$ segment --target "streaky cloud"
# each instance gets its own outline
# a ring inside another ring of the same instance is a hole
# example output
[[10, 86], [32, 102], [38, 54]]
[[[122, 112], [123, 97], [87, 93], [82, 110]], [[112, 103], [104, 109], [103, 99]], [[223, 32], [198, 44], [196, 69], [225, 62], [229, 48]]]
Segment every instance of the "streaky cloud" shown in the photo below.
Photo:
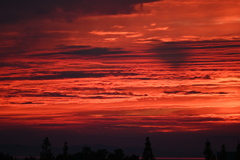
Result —
[[52, 74], [46, 75], [33, 76], [27, 77], [2, 77], [1, 76], [0, 81], [11, 80], [45, 80], [60, 79], [77, 78], [98, 78], [105, 77], [110, 75], [115, 76], [122, 76], [137, 75], [137, 73], [103, 73], [93, 72], [75, 71], [54, 71], [50, 73]]
[[[69, 51], [63, 52], [49, 53], [43, 53], [30, 55], [33, 57], [39, 57], [55, 55], [70, 55], [87, 56], [89, 57], [94, 56], [108, 55], [113, 54], [122, 54], [129, 53], [129, 51], [125, 51], [118, 48], [86, 48], [89, 46], [59, 46], [62, 47], [64, 49], [75, 49], [77, 48], [78, 50]], [[78, 49], [79, 48], [81, 49]]]

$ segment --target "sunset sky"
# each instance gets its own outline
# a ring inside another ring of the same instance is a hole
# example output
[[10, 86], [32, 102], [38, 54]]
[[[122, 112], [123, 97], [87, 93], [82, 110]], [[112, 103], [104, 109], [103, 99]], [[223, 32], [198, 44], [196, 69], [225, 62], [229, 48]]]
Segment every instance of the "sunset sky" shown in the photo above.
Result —
[[[240, 0], [70, 0], [40, 0], [1, 0], [0, 6], [0, 143], [7, 144], [25, 143], [24, 144], [40, 143], [44, 136], [49, 136], [56, 145], [61, 144], [66, 140], [71, 144], [109, 144], [119, 146], [126, 146], [143, 145], [145, 136], [151, 136], [154, 147], [179, 150], [187, 148], [195, 149], [196, 143], [201, 150], [207, 137], [218, 145], [223, 143], [233, 145], [233, 150], [240, 137], [240, 8]], [[220, 146], [216, 146], [216, 150], [220, 150]], [[189, 145], [182, 148], [184, 143]]]

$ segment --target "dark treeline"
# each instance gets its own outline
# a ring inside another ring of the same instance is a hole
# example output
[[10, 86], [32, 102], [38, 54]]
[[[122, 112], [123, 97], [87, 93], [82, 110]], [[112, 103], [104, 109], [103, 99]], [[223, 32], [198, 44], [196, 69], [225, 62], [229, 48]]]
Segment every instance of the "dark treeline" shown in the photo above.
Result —
[[13, 158], [15, 157], [8, 155], [10, 154], [5, 154], [1, 152], [0, 155], [0, 160], [15, 160], [17, 158]]
[[[82, 148], [79, 152], [72, 154], [70, 154], [68, 150], [69, 150], [68, 144], [66, 141], [63, 145], [62, 153], [58, 154], [59, 155], [54, 155], [51, 148], [51, 143], [48, 137], [46, 137], [43, 141], [41, 147], [40, 156], [39, 154], [38, 158], [32, 156], [26, 157], [25, 156], [24, 160], [141, 160], [155, 160], [152, 150], [150, 139], [149, 137], [146, 137], [144, 149], [140, 159], [139, 155], [132, 154], [134, 155], [125, 155], [124, 151], [123, 150], [119, 148], [114, 150], [113, 152], [109, 152], [108, 150], [104, 149], [99, 149], [95, 151], [91, 149], [91, 148], [87, 146]], [[240, 144], [238, 141], [237, 145], [236, 150], [235, 152], [227, 152], [224, 143], [219, 149], [219, 153], [218, 151], [216, 155], [211, 148], [211, 144], [209, 140], [207, 140], [205, 144], [205, 147], [203, 153], [205, 160], [240, 160]], [[17, 158], [12, 156], [11, 155], [0, 152], [0, 160], [17, 160]]]
[[222, 145], [219, 151], [218, 153], [217, 151], [217, 155], [212, 151], [211, 144], [209, 140], [207, 140], [205, 144], [205, 147], [203, 152], [205, 159], [206, 160], [240, 160], [240, 144], [238, 141], [237, 145], [236, 150], [235, 152], [227, 152], [226, 149], [225, 144]]
[[[63, 146], [62, 153], [59, 154], [55, 156], [52, 151], [51, 148], [51, 143], [48, 137], [46, 137], [43, 141], [42, 146], [41, 144], [41, 149], [39, 158], [34, 157], [30, 156], [29, 157], [25, 157], [24, 160], [38, 160], [36, 159], [43, 160], [140, 160], [140, 157], [134, 154], [132, 155], [125, 155], [124, 151], [121, 149], [116, 149], [112, 152], [107, 151], [109, 150], [104, 149], [100, 149], [96, 151], [94, 151], [89, 147], [83, 147], [82, 150], [76, 153], [72, 154], [70, 154], [68, 150], [69, 148], [67, 142], [65, 142]], [[141, 160], [155, 160], [155, 158], [152, 152], [151, 142], [149, 137], [146, 137], [145, 147], [144, 148]], [[8, 154], [0, 153], [0, 160], [16, 160], [18, 159], [13, 157]]]

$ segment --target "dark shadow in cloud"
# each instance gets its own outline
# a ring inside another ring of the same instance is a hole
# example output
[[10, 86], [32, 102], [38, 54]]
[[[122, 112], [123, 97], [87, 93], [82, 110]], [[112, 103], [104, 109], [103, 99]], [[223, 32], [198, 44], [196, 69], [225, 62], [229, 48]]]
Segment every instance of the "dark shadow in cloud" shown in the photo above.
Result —
[[150, 52], [152, 52], [156, 54], [156, 56], [162, 60], [163, 60], [167, 63], [168, 63], [174, 67], [178, 67], [187, 62], [186, 58], [189, 56], [189, 48], [188, 48], [180, 43], [176, 42], [165, 42], [167, 43], [163, 43], [158, 46], [151, 49]]
[[75, 78], [91, 78], [95, 77], [96, 78], [103, 77], [107, 74], [101, 73], [91, 73], [79, 71], [65, 71], [61, 72], [52, 72], [51, 74], [47, 75], [43, 75], [27, 77], [6, 77], [0, 78], [0, 80], [43, 80], [58, 79]]
[[71, 88], [67, 87], [61, 87], [61, 90], [76, 91], [90, 91], [88, 90], [93, 91], [97, 91], [97, 92], [101, 91], [105, 91], [105, 89], [103, 88], [91, 87], [93, 88], [87, 87], [75, 87]]
[[47, 80], [60, 79], [77, 78], [99, 78], [109, 76], [130, 76], [139, 75], [135, 73], [103, 73], [93, 72], [75, 71], [63, 71], [61, 72], [52, 72], [48, 75], [31, 76], [27, 77], [2, 77], [1, 76], [0, 81], [9, 80]]
[[157, 78], [153, 78], [145, 77], [135, 77], [133, 78], [127, 78], [125, 79], [129, 79], [142, 80], [159, 80]]
[[[90, 56], [88, 57], [95, 56], [107, 55], [118, 54], [125, 54], [130, 52], [128, 51], [124, 51], [119, 48], [111, 48], [113, 49], [107, 48], [90, 48], [84, 49], [87, 47], [83, 46], [74, 46], [77, 47], [82, 48], [80, 47], [84, 48], [82, 49], [72, 51], [62, 52], [52, 53], [36, 54], [31, 56], [34, 57], [40, 57], [45, 56], [43, 57], [48, 56], [60, 55], [73, 56], [71, 55], [78, 56]], [[67, 47], [66, 45], [65, 49]]]
[[202, 92], [198, 91], [189, 91], [185, 93], [186, 95], [193, 94], [202, 94]]
[[226, 92], [208, 92], [194, 91], [188, 91], [184, 93], [186, 94], [184, 95], [198, 94], [211, 94], [209, 95], [214, 94], [229, 94]]
[[0, 92], [4, 93], [4, 97], [7, 98], [14, 97], [18, 97], [19, 95], [30, 94], [37, 94], [37, 90], [33, 89], [31, 90], [17, 89], [0, 89]]
[[215, 122], [217, 123], [218, 122], [226, 121], [226, 119], [219, 117], [203, 117], [193, 116], [187, 115], [189, 116], [174, 117], [176, 118], [171, 117], [171, 118], [166, 116], [160, 117], [142, 117], [141, 120], [142, 120], [141, 123], [148, 124], [150, 127], [154, 121], [155, 124], [158, 124], [160, 126], [168, 126], [172, 127], [176, 126], [176, 124], [182, 125], [184, 126], [188, 126], [189, 124], [194, 125], [194, 124], [198, 126], [196, 127], [201, 127], [201, 125], [204, 126], [204, 124], [211, 124]]
[[[196, 76], [187, 76], [189, 75], [184, 76], [186, 75], [182, 76], [175, 75], [172, 77], [167, 77], [163, 79], [170, 79], [185, 80], [200, 80], [198, 79], [204, 80], [208, 80], [212, 79], [210, 75], [206, 75]], [[211, 71], [214, 69], [209, 70]]]
[[205, 75], [207, 76], [201, 77], [197, 76], [189, 78], [190, 80], [201, 79], [211, 79], [211, 76], [209, 75]]
[[29, 102], [17, 103], [14, 104], [24, 104], [26, 105], [31, 104], [45, 104], [43, 103], [38, 103], [27, 101]]
[[81, 99], [116, 99], [116, 98], [118, 99], [121, 98], [119, 99], [124, 98], [129, 98], [127, 97], [123, 97], [115, 96], [109, 97], [111, 96], [89, 96], [87, 97], [81, 97]]
[[125, 96], [149, 96], [146, 94], [135, 94], [131, 92], [101, 92], [103, 93], [98, 93], [98, 95], [111, 95], [118, 96], [116, 95]]
[[44, 0], [39, 1], [27, 0], [0, 0], [0, 24], [13, 23], [24, 20], [39, 19], [44, 18], [57, 20], [61, 20], [63, 19], [69, 22], [80, 16], [93, 15], [108, 15], [123, 14], [127, 14], [131, 13], [135, 11], [133, 5], [144, 3], [159, 1], [160, 0], [100, 0], [102, 1], [96, 0], [50, 0], [52, 1]]
[[225, 119], [224, 118], [216, 117], [185, 117], [187, 118], [183, 118], [178, 121], [183, 122], [191, 122], [189, 123], [196, 122], [204, 122], [202, 123], [206, 122], [210, 122], [208, 121], [212, 122], [212, 121], [216, 122], [221, 121], [225, 121]]
[[44, 92], [40, 94], [23, 94], [20, 96], [25, 97], [78, 97], [75, 95], [70, 95], [64, 94], [57, 92]]
[[214, 93], [217, 94], [229, 94], [226, 92], [216, 92], [218, 93]]
[[194, 91], [195, 90], [189, 91], [185, 91], [175, 90], [177, 91], [174, 90], [172, 91], [163, 91], [163, 93], [168, 94], [182, 94], [187, 95], [202, 94], [229, 94], [226, 92], [208, 92]]
[[[201, 60], [192, 60], [190, 56], [194, 56], [199, 53], [207, 55], [210, 54], [215, 54], [215, 52], [211, 53], [209, 52], [211, 51], [215, 51], [215, 49], [220, 49], [239, 48], [240, 44], [238, 40], [228, 40], [230, 41], [224, 40], [215, 40], [210, 41], [190, 41], [170, 42], [165, 42], [161, 43], [157, 46], [156, 46], [149, 50], [147, 51], [150, 52], [155, 53], [156, 58], [158, 58], [162, 60], [166, 63], [171, 65], [174, 69], [190, 62], [200, 62], [205, 65], [207, 65], [206, 62], [215, 62], [217, 61], [216, 60], [212, 61], [206, 60], [207, 61]], [[235, 59], [223, 60], [219, 60], [216, 62], [226, 62], [227, 61], [236, 62], [240, 60], [236, 57]], [[236, 55], [239, 53], [230, 53], [230, 55]], [[205, 77], [205, 79], [209, 79], [211, 77]]]
[[[58, 97], [57, 98], [61, 97], [62, 98], [69, 98], [78, 97], [78, 95], [70, 94], [66, 94], [59, 92], [44, 92], [36, 90], [32, 89], [34, 90], [15, 89], [0, 89], [0, 91], [4, 93], [4, 98], [19, 97], [27, 97], [31, 99], [32, 97], [43, 98], [47, 98], [49, 97], [54, 98]], [[12, 104], [43, 104], [45, 103], [38, 102], [34, 102], [30, 100], [29, 101], [19, 102], [9, 102]]]
[[226, 55], [235, 55], [240, 56], [240, 53], [226, 53]]
[[79, 49], [88, 48], [91, 46], [77, 45], [70, 45], [72, 46], [64, 45], [56, 45], [58, 46], [54, 46], [58, 49]]
[[175, 94], [182, 93], [184, 91], [164, 91], [165, 94]]
[[12, 63], [4, 62], [0, 62], [0, 67], [11, 67], [24, 68], [28, 68], [31, 66], [23, 62], [16, 62]]

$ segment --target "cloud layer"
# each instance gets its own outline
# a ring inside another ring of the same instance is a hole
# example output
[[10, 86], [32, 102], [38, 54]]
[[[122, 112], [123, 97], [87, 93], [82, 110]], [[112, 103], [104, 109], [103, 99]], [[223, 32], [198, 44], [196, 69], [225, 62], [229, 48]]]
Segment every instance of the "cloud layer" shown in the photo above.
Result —
[[[37, 130], [39, 134], [46, 136], [46, 132], [60, 134], [71, 137], [72, 132], [76, 134], [80, 143], [88, 136], [92, 143], [96, 143], [95, 139], [99, 138], [99, 144], [104, 142], [100, 136], [105, 136], [110, 142], [109, 137], [122, 143], [128, 143], [119, 137], [125, 136], [130, 141], [131, 137], [151, 135], [160, 136], [169, 134], [170, 139], [159, 138], [162, 143], [163, 139], [168, 144], [175, 144], [173, 138], [180, 140], [183, 144], [187, 144], [184, 138], [190, 138], [199, 134], [216, 136], [220, 134], [231, 139], [239, 133], [240, 113], [239, 97], [240, 93], [240, 43], [239, 39], [240, 17], [239, 3], [234, 0], [225, 1], [185, 0], [180, 1], [166, 0], [162, 1], [152, 0], [53, 0], [49, 1], [17, 0], [1, 0], [0, 5], [0, 137], [0, 142], [13, 142], [12, 137], [19, 140], [12, 128], [21, 130]], [[79, 140], [79, 134], [85, 137]], [[31, 137], [24, 136], [27, 140]], [[7, 134], [9, 130], [12, 135]]]
[[4, 0], [0, 2], [0, 20], [1, 24], [8, 23], [14, 23], [19, 21], [23, 21], [27, 20], [47, 18], [53, 20], [62, 20], [71, 21], [80, 16], [93, 15], [110, 15], [123, 14], [127, 14], [131, 13], [135, 11], [133, 6], [137, 4], [153, 2], [158, 0], [120, 0], [122, 1], [116, 0], [104, 0], [100, 1], [96, 0], [71, 0], [67, 1], [61, 0], [54, 0], [50, 1], [44, 0], [40, 1], [24, 0], [19, 1], [17, 0]]

